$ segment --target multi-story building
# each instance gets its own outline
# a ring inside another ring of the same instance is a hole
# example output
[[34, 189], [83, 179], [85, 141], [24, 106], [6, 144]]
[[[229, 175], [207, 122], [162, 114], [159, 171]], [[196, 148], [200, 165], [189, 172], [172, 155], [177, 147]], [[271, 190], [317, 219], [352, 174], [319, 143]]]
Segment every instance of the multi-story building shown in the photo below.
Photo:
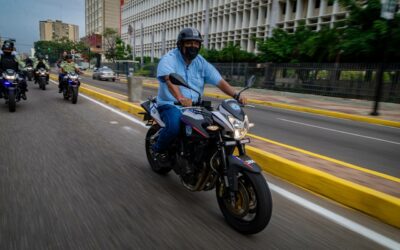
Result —
[[91, 40], [93, 36], [97, 39], [97, 35], [102, 35], [106, 28], [111, 28], [115, 29], [120, 33], [120, 11], [121, 13], [120, 4], [120, 0], [85, 0], [85, 13], [86, 37], [90, 37]]
[[54, 21], [50, 20], [44, 20], [46, 21], [41, 21], [39, 22], [40, 28], [40, 40], [44, 40], [49, 41], [60, 39], [65, 37], [72, 41], [79, 41], [79, 27], [76, 25], [64, 23], [62, 21], [58, 20]]
[[[150, 56], [154, 47], [154, 56], [160, 57], [163, 52], [176, 47], [176, 39], [179, 32], [183, 27], [196, 27], [204, 36], [206, 32], [206, 24], [208, 28], [208, 48], [220, 49], [224, 47], [230, 42], [240, 44], [241, 48], [250, 52], [257, 52], [256, 43], [253, 38], [265, 39], [272, 35], [273, 28], [281, 28], [292, 32], [303, 23], [314, 30], [319, 30], [324, 26], [332, 27], [335, 23], [346, 18], [347, 12], [338, 4], [338, 0], [184, 0], [180, 1], [170, 0], [125, 0], [122, 10], [121, 32], [123, 40], [134, 45], [136, 55], [141, 52], [141, 39], [143, 39], [145, 56]], [[206, 13], [209, 13], [208, 26], [206, 22]], [[142, 35], [142, 25], [143, 27], [143, 38]]]

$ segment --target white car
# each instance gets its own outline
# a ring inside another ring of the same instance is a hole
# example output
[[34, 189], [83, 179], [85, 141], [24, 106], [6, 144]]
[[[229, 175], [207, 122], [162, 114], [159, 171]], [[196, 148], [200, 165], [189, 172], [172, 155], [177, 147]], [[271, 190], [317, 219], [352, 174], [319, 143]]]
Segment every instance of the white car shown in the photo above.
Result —
[[116, 76], [115, 72], [111, 69], [107, 67], [104, 67], [97, 69], [93, 72], [92, 79], [105, 80], [110, 80], [114, 81], [116, 80]]

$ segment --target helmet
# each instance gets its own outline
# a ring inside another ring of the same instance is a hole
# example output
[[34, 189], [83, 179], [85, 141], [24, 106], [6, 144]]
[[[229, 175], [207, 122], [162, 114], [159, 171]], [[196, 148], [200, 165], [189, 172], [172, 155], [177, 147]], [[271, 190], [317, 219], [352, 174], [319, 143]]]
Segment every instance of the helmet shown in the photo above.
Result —
[[3, 45], [2, 46], [2, 50], [6, 50], [13, 51], [14, 47], [14, 43], [10, 41], [4, 41]]
[[197, 29], [193, 28], [185, 28], [181, 30], [178, 36], [177, 42], [177, 46], [180, 50], [183, 41], [192, 40], [199, 41], [201, 45], [202, 40], [203, 41], [202, 37], [200, 33]]
[[71, 54], [68, 54], [65, 56], [65, 60], [69, 59], [73, 59], [73, 58]]
[[44, 58], [45, 57], [41, 54], [37, 54], [36, 56], [38, 60], [43, 60]]

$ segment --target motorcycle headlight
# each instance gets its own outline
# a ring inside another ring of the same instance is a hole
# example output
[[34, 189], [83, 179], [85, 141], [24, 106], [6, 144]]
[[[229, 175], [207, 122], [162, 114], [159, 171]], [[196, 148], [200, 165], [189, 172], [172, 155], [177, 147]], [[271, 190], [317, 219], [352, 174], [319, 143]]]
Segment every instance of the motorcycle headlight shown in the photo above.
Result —
[[16, 79], [16, 76], [14, 75], [10, 76], [5, 76], [4, 78], [7, 80], [12, 81]]
[[249, 124], [248, 117], [246, 114], [245, 117], [244, 121], [240, 121], [240, 120], [232, 116], [228, 116], [228, 119], [234, 129], [233, 131], [233, 135], [235, 140], [239, 140], [243, 138], [244, 138], [247, 133], [249, 128]]

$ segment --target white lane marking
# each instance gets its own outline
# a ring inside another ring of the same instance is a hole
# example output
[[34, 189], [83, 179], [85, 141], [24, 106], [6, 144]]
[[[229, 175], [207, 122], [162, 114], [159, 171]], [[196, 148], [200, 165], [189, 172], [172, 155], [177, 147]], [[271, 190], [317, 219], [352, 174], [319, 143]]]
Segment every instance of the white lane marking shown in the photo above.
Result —
[[364, 138], [371, 139], [384, 142], [400, 145], [400, 142], [391, 141], [373, 137], [367, 136], [362, 135], [348, 132], [332, 129], [318, 126], [300, 122], [289, 120], [281, 118], [276, 118], [279, 120], [302, 125], [312, 127], [321, 129], [335, 132], [340, 133], [356, 136]]
[[141, 133], [137, 130], [131, 127], [127, 126], [123, 126], [122, 129], [123, 129], [127, 132], [133, 134], [139, 134]]
[[114, 124], [119, 124], [118, 121], [110, 121], [110, 124], [116, 125]]
[[299, 196], [294, 194], [271, 183], [268, 183], [269, 187], [274, 191], [286, 198], [326, 218], [348, 229], [369, 239], [381, 245], [390, 249], [400, 249], [400, 243], [393, 240], [385, 236], [363, 226], [331, 211], [309, 201]]
[[[381, 245], [387, 247], [391, 249], [400, 249], [400, 243], [397, 242], [365, 227], [346, 218], [342, 216], [336, 214], [324, 208], [296, 195], [281, 188], [269, 182], [269, 187], [274, 191], [288, 199], [325, 217], [334, 222], [352, 231], [372, 240]], [[133, 122], [141, 125], [147, 128], [142, 122], [130, 116], [119, 111], [104, 104], [82, 94], [81, 95], [85, 98], [111, 111], [120, 115]]]
[[[116, 109], [106, 105], [105, 104], [98, 101], [83, 94], [81, 94], [79, 95], [103, 107], [113, 112], [118, 114], [131, 121], [142, 126], [143, 127], [148, 128], [148, 126], [147, 126], [141, 121], [120, 111]], [[58, 83], [53, 80], [49, 80], [54, 83], [52, 84], [58, 85]]]
[[80, 96], [84, 97], [84, 98], [89, 100], [111, 111], [122, 116], [123, 117], [139, 125], [140, 125], [145, 128], [149, 128], [141, 121], [118, 110], [104, 104], [87, 96], [83, 94], [80, 94]]

